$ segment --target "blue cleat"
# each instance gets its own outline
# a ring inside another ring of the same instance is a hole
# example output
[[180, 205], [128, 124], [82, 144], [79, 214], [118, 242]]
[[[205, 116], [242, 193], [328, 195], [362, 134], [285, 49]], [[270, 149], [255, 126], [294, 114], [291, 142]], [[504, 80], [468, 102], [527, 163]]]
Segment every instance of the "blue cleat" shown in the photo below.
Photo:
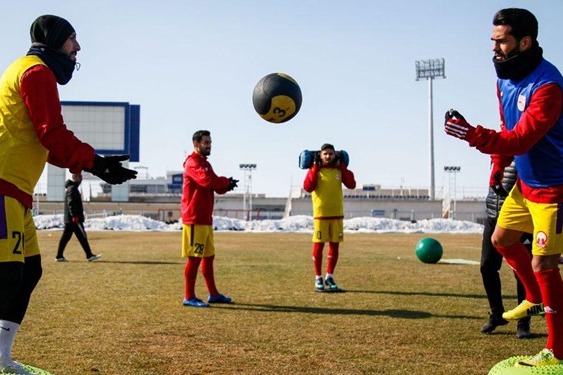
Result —
[[316, 278], [315, 281], [315, 290], [318, 292], [323, 292], [325, 289], [324, 283], [322, 279], [323, 278]]
[[333, 292], [340, 291], [340, 289], [338, 285], [337, 285], [332, 277], [329, 277], [325, 279], [325, 284], [329, 291]]
[[189, 299], [184, 298], [183, 303], [184, 306], [195, 307], [210, 307], [210, 305], [209, 304], [204, 302], [200, 299], [196, 298]]
[[211, 303], [231, 303], [232, 301], [232, 299], [222, 294], [218, 294], [217, 296], [213, 296], [209, 295], [208, 298], [208, 302]]

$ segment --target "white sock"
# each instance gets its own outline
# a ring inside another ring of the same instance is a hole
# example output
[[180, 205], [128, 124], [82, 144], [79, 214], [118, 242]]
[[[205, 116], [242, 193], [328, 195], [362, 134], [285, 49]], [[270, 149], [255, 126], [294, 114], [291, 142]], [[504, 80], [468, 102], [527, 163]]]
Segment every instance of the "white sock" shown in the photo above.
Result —
[[316, 280], [322, 280], [322, 275], [316, 275]]
[[12, 348], [16, 334], [19, 330], [20, 324], [5, 320], [0, 320], [0, 361], [4, 362], [12, 360], [11, 354], [12, 352]]
[[325, 280], [329, 278], [332, 278], [333, 276], [333, 274], [327, 273], [325, 279]]

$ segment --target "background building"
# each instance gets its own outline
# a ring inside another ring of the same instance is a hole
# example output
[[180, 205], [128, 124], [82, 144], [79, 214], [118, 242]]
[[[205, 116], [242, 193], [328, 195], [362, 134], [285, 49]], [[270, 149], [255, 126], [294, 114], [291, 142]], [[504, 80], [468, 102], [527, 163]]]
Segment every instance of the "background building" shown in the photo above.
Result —
[[[81, 140], [93, 146], [99, 155], [130, 154], [130, 161], [122, 163], [127, 167], [130, 162], [139, 162], [140, 149], [140, 106], [122, 102], [92, 102], [62, 101], [62, 113], [68, 128], [74, 132]], [[47, 164], [47, 187], [45, 199], [49, 201], [63, 201], [65, 192], [66, 170]], [[111, 187], [111, 200], [116, 201], [127, 201], [129, 192], [128, 182], [121, 185], [115, 185]], [[98, 179], [87, 172], [83, 174], [86, 182], [90, 179]]]

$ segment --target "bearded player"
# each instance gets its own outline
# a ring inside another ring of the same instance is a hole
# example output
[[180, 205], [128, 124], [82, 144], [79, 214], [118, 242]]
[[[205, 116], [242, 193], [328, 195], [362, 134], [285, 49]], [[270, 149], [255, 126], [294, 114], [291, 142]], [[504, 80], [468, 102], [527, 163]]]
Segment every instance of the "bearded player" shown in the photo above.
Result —
[[[322, 145], [321, 150], [316, 154], [314, 164], [308, 171], [303, 184], [304, 190], [312, 194], [313, 214], [314, 218], [313, 247], [312, 255], [315, 273], [315, 289], [319, 292], [325, 291], [325, 285], [328, 291], [340, 291], [339, 287], [334, 280], [333, 275], [339, 257], [339, 245], [343, 240], [343, 220], [344, 216], [342, 184], [351, 189], [355, 189], [356, 183], [353, 172], [348, 169], [346, 164], [335, 150], [333, 145], [327, 143]], [[322, 270], [323, 251], [325, 242], [329, 242], [329, 250], [327, 256], [326, 276], [323, 283]]]

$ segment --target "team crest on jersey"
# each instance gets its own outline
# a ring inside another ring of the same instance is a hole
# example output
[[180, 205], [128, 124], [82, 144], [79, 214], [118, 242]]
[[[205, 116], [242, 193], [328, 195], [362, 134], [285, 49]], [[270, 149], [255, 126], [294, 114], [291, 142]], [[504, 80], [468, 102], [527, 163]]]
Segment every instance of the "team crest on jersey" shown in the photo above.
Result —
[[522, 112], [525, 110], [526, 104], [526, 99], [525, 95], [519, 95], [518, 98], [517, 102], [517, 106], [518, 110]]
[[541, 231], [536, 234], [536, 240], [535, 240], [537, 247], [542, 248], [542, 249], [546, 247], [548, 241], [548, 237], [546, 233]]

